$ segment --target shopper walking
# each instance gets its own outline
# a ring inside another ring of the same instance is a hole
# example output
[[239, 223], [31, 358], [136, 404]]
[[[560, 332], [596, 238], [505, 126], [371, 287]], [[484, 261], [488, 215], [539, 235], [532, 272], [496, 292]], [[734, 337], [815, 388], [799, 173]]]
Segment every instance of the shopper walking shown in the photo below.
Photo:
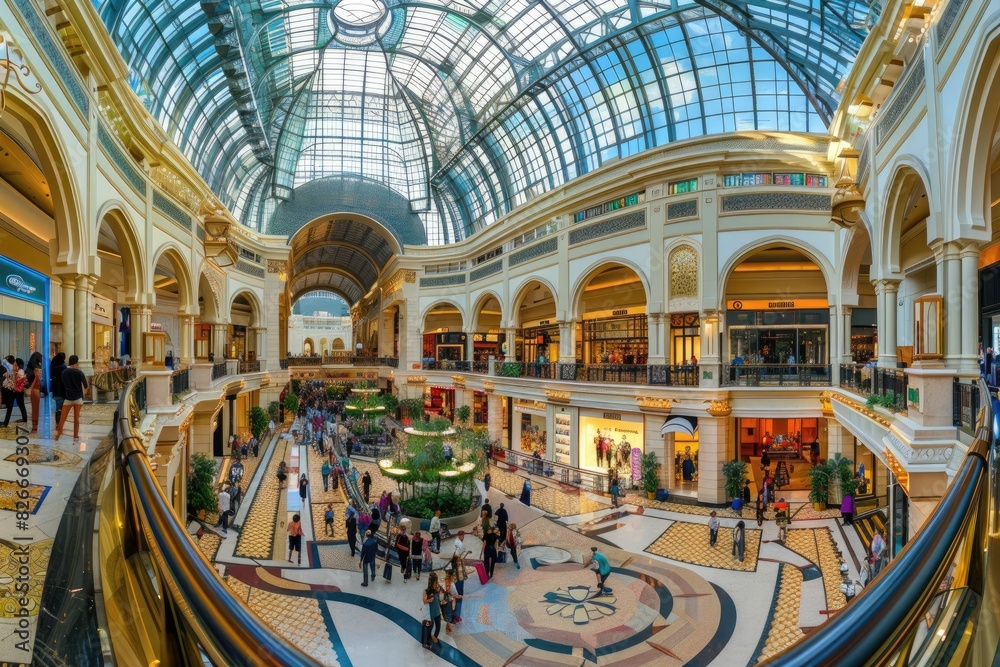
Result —
[[440, 553], [441, 525], [440, 517], [441, 513], [441, 509], [436, 509], [431, 519], [429, 528], [431, 533], [432, 543], [432, 549], [433, 553]]
[[26, 370], [26, 382], [31, 405], [32, 432], [37, 432], [40, 413], [39, 409], [41, 390], [41, 384], [43, 373], [42, 366], [44, 362], [42, 355], [36, 351], [30, 355]]
[[359, 513], [353, 502], [347, 505], [345, 512], [345, 522], [347, 535], [347, 539], [351, 552], [351, 556], [354, 557], [356, 553], [356, 548], [355, 543], [357, 538], [358, 522]]
[[501, 502], [498, 507], [495, 513], [495, 522], [496, 526], [500, 531], [501, 541], [506, 541], [509, 519], [508, 511], [505, 508], [504, 503]]
[[62, 379], [64, 394], [64, 407], [55, 436], [56, 441], [60, 438], [68, 416], [71, 410], [74, 416], [74, 439], [79, 440], [80, 414], [83, 403], [84, 390], [88, 387], [86, 376], [78, 369], [79, 359], [77, 355], [71, 355], [68, 360], [68, 368], [63, 372]]
[[324, 513], [325, 531], [326, 535], [332, 536], [334, 533], [334, 512], [332, 503], [329, 502]]
[[53, 425], [58, 425], [63, 407], [64, 395], [62, 380], [63, 371], [67, 368], [66, 363], [66, 356], [64, 352], [60, 352], [55, 355], [50, 364], [50, 392], [54, 399], [55, 405], [55, 414]]
[[710, 512], [710, 518], [708, 523], [709, 533], [709, 546], [713, 548], [716, 544], [719, 528], [719, 520], [715, 511]]
[[415, 531], [410, 541], [409, 562], [415, 578], [419, 582], [423, 563], [425, 541], [419, 531]]
[[217, 506], [219, 514], [219, 520], [216, 527], [222, 530], [223, 535], [228, 535], [228, 521], [231, 509], [231, 496], [228, 491], [227, 486], [223, 485], [220, 489], [217, 495]]
[[423, 602], [427, 607], [427, 613], [429, 616], [429, 622], [432, 628], [428, 627], [428, 620], [424, 621], [425, 636], [427, 640], [423, 647], [430, 650], [432, 641], [436, 645], [439, 641], [438, 637], [440, 633], [441, 625], [440, 587], [439, 587], [437, 574], [432, 572], [428, 578], [427, 586], [423, 592]]
[[309, 481], [305, 475], [302, 475], [299, 480], [299, 492], [301, 503], [301, 507], [305, 508], [306, 498], [307, 498]]
[[520, 502], [525, 505], [531, 507], [531, 485], [530, 480], [526, 479], [525, 480], [522, 487], [522, 491], [520, 497]]
[[19, 422], [27, 422], [27, 415], [24, 400], [24, 396], [27, 385], [27, 377], [23, 369], [24, 363], [22, 359], [18, 358], [11, 363], [11, 367], [5, 376], [2, 384], [4, 391], [4, 402], [6, 406], [6, 414], [3, 423], [3, 427], [8, 427], [12, 411], [15, 404], [20, 408], [22, 418]]
[[758, 527], [762, 525], [765, 518], [766, 504], [765, 496], [762, 490], [758, 495], [756, 502], [756, 519]]
[[410, 554], [410, 539], [404, 526], [398, 530], [395, 540], [394, 546], [400, 566], [400, 572], [403, 576], [404, 583], [411, 577], [409, 558]]
[[519, 549], [521, 538], [516, 523], [510, 523], [506, 532], [506, 545], [517, 570], [521, 567], [518, 561], [518, 547]]
[[289, 549], [288, 562], [292, 564], [292, 553], [295, 552], [297, 556], [297, 562], [301, 565], [301, 544], [303, 532], [301, 524], [301, 518], [299, 514], [294, 514], [292, 520], [288, 525], [286, 529], [288, 536]]
[[370, 503], [370, 491], [372, 484], [372, 480], [371, 476], [367, 470], [366, 470], [363, 475], [361, 480], [362, 484], [362, 489], [364, 497], [366, 503]]
[[361, 548], [361, 556], [359, 562], [359, 566], [363, 571], [363, 581], [362, 586], [368, 587], [369, 575], [373, 583], [375, 580], [376, 573], [375, 563], [377, 551], [377, 541], [370, 531], [365, 534], [366, 538]]
[[442, 610], [446, 623], [446, 634], [452, 633], [452, 625], [455, 621], [455, 616], [456, 604], [463, 597], [459, 594], [454, 573], [448, 572], [445, 577], [445, 582], [442, 588]]
[[321, 472], [323, 484], [324, 493], [328, 492], [329, 488], [329, 479], [331, 471], [331, 467], [329, 461], [324, 461], [324, 462], [321, 468]]
[[488, 578], [492, 579], [498, 556], [498, 545], [500, 541], [499, 532], [495, 527], [485, 531], [482, 538], [483, 542], [480, 557], [483, 561], [486, 569]]
[[455, 610], [452, 623], [461, 623], [462, 599], [464, 595], [464, 586], [467, 579], [468, 575], [463, 556], [456, 553], [451, 559], [449, 566], [450, 570], [454, 576], [454, 582], [459, 595], [456, 599]]

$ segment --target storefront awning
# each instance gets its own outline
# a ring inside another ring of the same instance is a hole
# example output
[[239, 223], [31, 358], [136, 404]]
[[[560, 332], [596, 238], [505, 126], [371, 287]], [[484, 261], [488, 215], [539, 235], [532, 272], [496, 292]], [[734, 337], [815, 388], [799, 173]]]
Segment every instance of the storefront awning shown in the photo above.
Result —
[[667, 419], [661, 428], [661, 435], [665, 435], [669, 433], [683, 433], [689, 436], [693, 436], [697, 427], [697, 417], [679, 416], [675, 416]]

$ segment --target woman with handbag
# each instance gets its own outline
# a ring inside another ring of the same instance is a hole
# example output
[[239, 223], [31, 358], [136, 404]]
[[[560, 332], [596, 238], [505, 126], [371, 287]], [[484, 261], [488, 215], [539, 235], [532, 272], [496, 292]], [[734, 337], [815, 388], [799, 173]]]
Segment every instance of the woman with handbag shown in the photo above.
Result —
[[452, 633], [452, 625], [455, 621], [456, 602], [464, 597], [458, 591], [456, 584], [456, 575], [450, 571], [446, 573], [445, 582], [442, 591], [442, 603], [444, 616], [446, 623], [446, 634]]
[[[427, 612], [423, 621], [423, 646], [427, 649], [431, 649], [431, 642], [438, 643], [441, 626], [441, 607], [439, 595], [440, 591], [437, 574], [432, 572], [428, 578], [427, 586], [423, 593], [423, 602]], [[433, 632], [430, 630], [433, 625]]]
[[7, 407], [6, 413], [2, 427], [8, 427], [15, 402], [20, 409], [22, 417], [21, 422], [28, 422], [24, 399], [24, 395], [27, 384], [27, 378], [25, 373], [22, 369], [24, 363], [22, 359], [18, 358], [11, 365], [11, 369], [6, 375], [3, 381], [4, 395], [4, 401]]
[[31, 405], [32, 432], [37, 432], [38, 428], [42, 377], [42, 365], [44, 362], [42, 355], [36, 351], [29, 357], [26, 375]]

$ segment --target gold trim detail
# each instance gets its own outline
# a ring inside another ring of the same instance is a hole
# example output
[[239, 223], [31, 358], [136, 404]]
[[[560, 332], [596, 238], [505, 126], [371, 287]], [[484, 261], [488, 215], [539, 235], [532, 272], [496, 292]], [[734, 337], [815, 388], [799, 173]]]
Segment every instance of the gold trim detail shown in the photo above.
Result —
[[908, 472], [887, 446], [883, 452], [886, 459], [887, 465], [899, 483], [909, 495], [909, 481]]
[[427, 376], [407, 376], [406, 380], [407, 384], [421, 384], [427, 381]]
[[730, 404], [727, 400], [711, 400], [706, 410], [710, 415], [718, 417], [724, 417], [730, 415], [732, 411]]
[[465, 387], [465, 377], [462, 375], [452, 375], [451, 378], [453, 382], [456, 386]]
[[563, 402], [569, 402], [571, 394], [567, 391], [556, 390], [552, 389], [545, 389], [545, 393], [547, 398], [552, 401]]
[[659, 411], [669, 412], [671, 410], [674, 399], [668, 398], [661, 398], [641, 396], [636, 398], [637, 404], [642, 409], [651, 409]]
[[493, 393], [495, 388], [493, 382], [487, 380], [483, 382], [483, 388], [486, 393]]

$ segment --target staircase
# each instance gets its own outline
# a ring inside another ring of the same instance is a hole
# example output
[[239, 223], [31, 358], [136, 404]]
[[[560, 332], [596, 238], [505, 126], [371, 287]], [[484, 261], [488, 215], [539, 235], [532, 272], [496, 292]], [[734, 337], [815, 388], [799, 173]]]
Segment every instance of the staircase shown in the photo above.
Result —
[[887, 525], [887, 517], [886, 508], [882, 507], [864, 513], [854, 519], [853, 525], [865, 549], [865, 553], [870, 553], [870, 548], [873, 537], [875, 533], [881, 530], [885, 530]]

